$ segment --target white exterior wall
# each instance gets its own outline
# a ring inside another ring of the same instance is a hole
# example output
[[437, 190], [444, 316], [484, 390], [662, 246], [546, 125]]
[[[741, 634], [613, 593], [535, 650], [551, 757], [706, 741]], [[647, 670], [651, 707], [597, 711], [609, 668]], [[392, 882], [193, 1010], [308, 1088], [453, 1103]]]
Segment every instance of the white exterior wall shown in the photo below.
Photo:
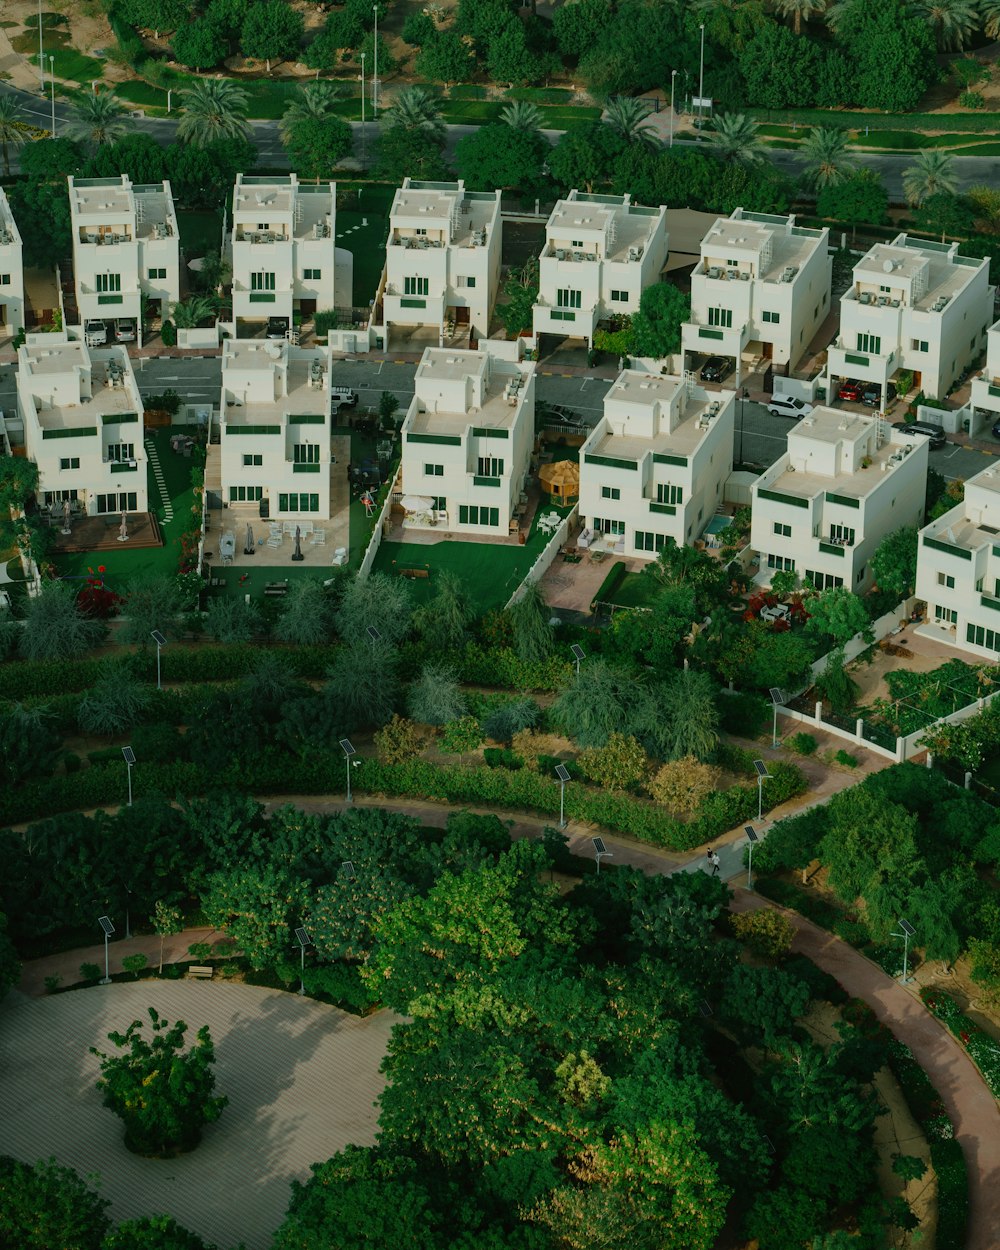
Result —
[[[30, 334], [18, 353], [18, 410], [23, 422], [27, 455], [39, 468], [39, 496], [58, 509], [57, 501], [68, 491], [88, 514], [148, 511], [147, 460], [143, 442], [143, 404], [127, 353], [119, 346], [93, 350], [64, 332]], [[128, 445], [132, 456], [124, 459], [118, 449]]]
[[991, 326], [987, 333], [987, 351], [986, 364], [980, 375], [972, 380], [970, 403], [974, 409], [990, 415], [989, 420], [991, 424], [1000, 413], [1000, 320]]
[[[526, 480], [534, 437], [535, 364], [500, 360], [483, 351], [452, 351], [428, 348], [415, 375], [415, 393], [402, 426], [402, 478], [404, 495], [432, 498], [445, 505], [429, 511], [438, 513], [435, 523], [453, 532], [476, 535], [506, 536]], [[496, 525], [462, 519], [463, 507], [498, 509]], [[480, 474], [480, 457], [503, 462], [502, 473]]]
[[[810, 575], [819, 588], [839, 584], [859, 594], [871, 587], [870, 557], [885, 535], [903, 527], [919, 525], [923, 513], [928, 457], [928, 441], [892, 430], [880, 445], [878, 418], [819, 407], [789, 432], [788, 451], [753, 484], [750, 545], [760, 553], [761, 573], [790, 567], [804, 579]], [[789, 527], [790, 533], [776, 530], [776, 526]]]
[[[539, 297], [533, 311], [533, 332], [585, 338], [591, 344], [597, 323], [614, 315], [630, 315], [638, 311], [642, 290], [658, 281], [669, 254], [665, 206], [654, 209], [632, 204], [627, 194], [620, 197], [583, 194], [573, 189], [567, 198], [556, 203], [546, 227], [546, 241], [539, 260]], [[574, 291], [580, 296], [567, 304], [560, 303], [560, 291]]]
[[135, 318], [139, 337], [142, 329], [142, 302], [144, 297], [166, 301], [164, 315], [169, 315], [169, 305], [180, 300], [180, 262], [179, 237], [170, 184], [133, 185], [125, 174], [119, 179], [68, 179], [75, 287], [81, 322], [93, 319]]
[[448, 319], [464, 316], [455, 310], [467, 310], [471, 338], [486, 338], [490, 315], [498, 291], [502, 244], [501, 193], [467, 193], [463, 182], [435, 183], [406, 179], [396, 194], [390, 212], [383, 304], [383, 325], [391, 341], [392, 325], [437, 327], [442, 343]]
[[[324, 520], [330, 519], [331, 479], [331, 447], [330, 352], [326, 346], [302, 351], [284, 342], [233, 339], [223, 342], [223, 371], [220, 416], [220, 466], [223, 497], [226, 504], [246, 504], [256, 510], [259, 498], [267, 498], [271, 520], [299, 519]], [[295, 446], [315, 445], [317, 459], [296, 461]], [[315, 507], [292, 506], [291, 495], [300, 495], [317, 496]], [[261, 456], [261, 465], [251, 463], [254, 456]]]
[[[230, 242], [233, 271], [233, 316], [248, 321], [284, 316], [292, 327], [293, 314], [302, 300], [315, 301], [318, 311], [335, 307], [336, 183], [300, 184], [294, 173], [286, 176], [260, 177], [238, 174], [234, 191], [233, 221]], [[306, 271], [319, 272], [319, 277], [306, 277]]]
[[691, 321], [682, 327], [682, 347], [687, 368], [695, 365], [686, 358], [693, 353], [734, 358], [739, 383], [743, 353], [760, 352], [777, 364], [795, 368], [829, 310], [832, 270], [827, 229], [815, 230], [795, 226], [795, 218], [748, 213], [738, 208], [729, 218], [719, 218], [701, 242], [701, 259], [692, 276], [691, 289], [692, 306]]
[[581, 448], [579, 509], [583, 528], [604, 533], [605, 542], [626, 554], [654, 560], [666, 537], [681, 545], [690, 544], [700, 536], [722, 502], [724, 484], [732, 469], [735, 398], [732, 391], [710, 394], [688, 381], [628, 370], [622, 372], [605, 398], [604, 415]]
[[[853, 286], [842, 296], [840, 336], [828, 352], [828, 378], [848, 378], [885, 385], [901, 369], [919, 374], [919, 386], [929, 398], [941, 398], [986, 346], [986, 332], [993, 313], [993, 289], [989, 284], [989, 261], [958, 256], [958, 243], [949, 246], [910, 239], [903, 233], [890, 244], [876, 244], [855, 267]], [[877, 340], [877, 352], [864, 338], [865, 334]]]
[[5, 193], [0, 187], [0, 333], [14, 335], [25, 326], [25, 305], [22, 247], [22, 241]]
[[927, 603], [928, 620], [940, 622], [954, 645], [996, 661], [1000, 655], [1000, 535], [993, 531], [1000, 531], [1000, 471], [989, 467], [966, 482], [964, 501], [922, 529], [919, 538], [916, 595]]

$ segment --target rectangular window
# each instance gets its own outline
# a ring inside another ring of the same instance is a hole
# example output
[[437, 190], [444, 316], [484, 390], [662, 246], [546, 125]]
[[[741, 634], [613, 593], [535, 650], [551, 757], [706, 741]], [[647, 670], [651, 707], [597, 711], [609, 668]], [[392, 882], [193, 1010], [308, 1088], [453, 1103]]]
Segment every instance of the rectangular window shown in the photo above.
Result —
[[251, 274], [251, 291], [274, 291], [276, 288], [276, 278], [273, 272], [255, 272]]
[[279, 493], [279, 512], [319, 512], [319, 495], [303, 492]]
[[770, 569], [794, 571], [795, 567], [795, 560], [792, 558], [778, 556], [770, 553], [767, 558], [767, 567]]
[[606, 486], [602, 486], [601, 491], [602, 499], [620, 500], [621, 495], [620, 488]]
[[95, 274], [96, 292], [103, 293], [119, 292], [121, 289], [121, 275], [116, 273]]
[[229, 490], [229, 498], [230, 502], [258, 502], [262, 497], [262, 486], [232, 486]]
[[457, 283], [458, 287], [463, 288], [476, 288], [476, 277], [458, 276]]
[[463, 524], [499, 527], [499, 508], [493, 507], [470, 505], [459, 505], [459, 523]]
[[300, 464], [318, 464], [320, 460], [320, 449], [319, 444], [303, 443], [293, 445], [293, 463]]
[[763, 323], [780, 324], [780, 312], [765, 310], [762, 313], [762, 319]]
[[992, 651], [1000, 651], [1000, 631], [991, 630], [981, 626], [977, 626], [970, 623], [967, 627], [967, 642]]
[[683, 487], [670, 484], [658, 483], [656, 486], [656, 499], [658, 503], [665, 504], [678, 505], [683, 502]]
[[504, 471], [504, 459], [487, 456], [480, 456], [478, 459], [477, 476], [494, 477], [499, 477], [503, 475]]
[[612, 289], [610, 293], [610, 298], [612, 302], [628, 302], [629, 295], [627, 291]]
[[79, 469], [80, 465], [80, 458], [77, 457], [60, 458], [60, 470], [66, 470]]
[[106, 494], [98, 494], [96, 498], [97, 502], [97, 512], [102, 514], [126, 511], [135, 511], [137, 507], [137, 492], [115, 492]]
[[244, 466], [262, 466], [262, 454], [258, 453], [254, 454], [244, 454], [242, 459]]
[[322, 276], [322, 272], [320, 269], [312, 268], [305, 268], [303, 275], [305, 281], [314, 280], [319, 281]]
[[0, 284], [5, 286], [11, 284], [11, 274], [0, 274]]
[[106, 460], [113, 462], [121, 462], [134, 460], [134, 444], [130, 443], [118, 443], [108, 445]]
[[447, 511], [447, 497], [441, 496], [432, 496], [432, 508], [437, 511]]
[[862, 333], [858, 332], [856, 346], [858, 351], [871, 353], [877, 355], [881, 353], [881, 340], [880, 336], [867, 333]]
[[634, 544], [637, 551], [657, 552], [663, 549], [666, 545], [666, 536], [651, 532], [635, 531]]
[[565, 288], [557, 289], [557, 307], [578, 309], [582, 307], [582, 293], [579, 291]]
[[411, 295], [426, 296], [429, 292], [429, 279], [426, 277], [410, 276], [412, 277], [404, 277], [404, 295]]
[[787, 537], [791, 537], [792, 530], [790, 524], [775, 522], [773, 525], [773, 533], [778, 536]]
[[433, 476], [442, 477], [444, 472], [444, 466], [441, 464], [425, 464], [424, 469], [425, 476]]
[[732, 328], [732, 310], [724, 308], [708, 308], [708, 318], [709, 326], [724, 328]]
[[955, 580], [954, 576], [939, 572], [937, 575], [937, 585], [950, 589], [955, 587]]
[[830, 529], [830, 542], [834, 544], [846, 546], [853, 546], [855, 542], [855, 530], [847, 526], [839, 524], [831, 524]]
[[167, 276], [167, 271], [165, 267], [152, 267], [147, 270], [147, 275], [149, 280], [165, 280]]
[[938, 605], [934, 605], [934, 616], [936, 621], [945, 621], [951, 624], [957, 623], [957, 611]]
[[911, 339], [911, 350], [915, 352], [920, 352], [925, 353], [929, 351], [929, 341], [915, 339]]
[[594, 518], [593, 523], [594, 530], [600, 532], [620, 536], [624, 535], [625, 531], [625, 522], [608, 519]]

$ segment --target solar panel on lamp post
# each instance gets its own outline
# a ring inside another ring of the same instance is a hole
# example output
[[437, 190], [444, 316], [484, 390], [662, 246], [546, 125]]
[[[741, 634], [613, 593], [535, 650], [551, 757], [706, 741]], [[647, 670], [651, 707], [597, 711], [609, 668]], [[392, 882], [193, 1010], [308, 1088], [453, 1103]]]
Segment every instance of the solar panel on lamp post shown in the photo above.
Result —
[[566, 823], [564, 811], [564, 804], [565, 786], [566, 782], [570, 780], [570, 775], [568, 769], [562, 764], [557, 764], [555, 771], [556, 775], [560, 782], [560, 811], [559, 828], [562, 829], [566, 827]]
[[114, 934], [115, 928], [107, 915], [99, 917], [99, 923], [104, 933], [105, 953], [105, 977], [98, 983], [102, 985], [107, 985], [111, 983], [109, 972], [109, 965], [108, 942], [110, 935]]
[[136, 759], [133, 749], [129, 746], [122, 747], [122, 754], [127, 766], [128, 776], [128, 805], [132, 807], [132, 789], [131, 774], [132, 766], [136, 763]]
[[600, 867], [602, 858], [607, 857], [613, 857], [613, 853], [607, 850], [605, 843], [601, 837], [592, 837], [592, 841], [595, 851], [595, 858], [597, 866], [597, 875], [600, 875]]
[[778, 745], [777, 732], [777, 722], [778, 708], [785, 703], [783, 693], [779, 688], [773, 687], [768, 691], [773, 705], [772, 749], [776, 749]]
[[299, 927], [294, 930], [296, 939], [300, 946], [300, 989], [297, 994], [304, 997], [304, 957], [306, 947], [313, 944], [311, 939], [307, 931], [304, 927]]
[[373, 650], [376, 643], [381, 640], [382, 635], [376, 627], [370, 625], [367, 626], [365, 631], [373, 646]]
[[349, 880], [353, 880], [356, 879], [356, 874], [355, 867], [352, 861], [348, 860], [343, 862], [341, 866], [341, 872], [344, 877]]
[[766, 763], [761, 760], [754, 760], [754, 767], [757, 773], [758, 787], [758, 821], [762, 821], [762, 793], [763, 781], [771, 777], [767, 770]]
[[356, 754], [355, 748], [347, 738], [340, 740], [339, 744], [344, 753], [346, 764], [347, 783], [346, 794], [346, 803], [352, 803], [351, 782], [351, 757]]
[[151, 636], [156, 643], [157, 651], [157, 689], [161, 690], [161, 649], [167, 642], [167, 638], [157, 629], [151, 630]]
[[753, 886], [752, 869], [752, 857], [754, 844], [759, 840], [756, 830], [750, 824], [744, 827], [748, 839], [749, 851], [748, 874], [747, 886], [748, 890], [752, 890]]
[[576, 669], [576, 676], [579, 677], [581, 661], [585, 658], [585, 653], [582, 648], [577, 644], [572, 644], [570, 649], [575, 661]]
[[901, 937], [904, 941], [904, 954], [902, 975], [900, 979], [901, 984], [908, 984], [912, 979], [908, 974], [908, 948], [909, 940], [915, 935], [916, 930], [907, 920], [900, 918], [898, 922], [902, 932], [897, 933], [893, 932], [890, 936]]

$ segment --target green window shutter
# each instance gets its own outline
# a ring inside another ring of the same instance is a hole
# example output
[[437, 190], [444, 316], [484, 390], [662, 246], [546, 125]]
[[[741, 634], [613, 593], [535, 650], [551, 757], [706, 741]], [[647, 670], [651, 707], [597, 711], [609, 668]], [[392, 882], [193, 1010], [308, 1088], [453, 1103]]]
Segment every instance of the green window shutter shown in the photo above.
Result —
[[134, 412], [129, 413], [111, 414], [106, 414], [102, 416], [102, 421], [103, 425], [125, 424], [138, 422], [138, 414]]
[[318, 463], [293, 463], [293, 473], [319, 473], [323, 466]]
[[446, 445], [461, 446], [462, 440], [461, 436], [447, 435], [440, 435], [416, 433], [407, 433], [407, 443], [442, 445]]
[[278, 435], [281, 431], [281, 427], [277, 425], [226, 425], [226, 431], [228, 435], [251, 436]]
[[980, 597], [981, 605], [996, 611], [1000, 612], [1000, 600], [991, 597], [984, 594]]
[[822, 541], [819, 541], [819, 550], [827, 554], [832, 554], [843, 558], [845, 554], [845, 548], [840, 546]]
[[322, 414], [295, 414], [288, 417], [289, 424], [294, 425], [324, 425], [327, 418]]
[[972, 553], [970, 550], [958, 547], [946, 542], [926, 536], [922, 539], [923, 545], [940, 552], [961, 558], [968, 561], [972, 561]]
[[271, 292], [266, 292], [257, 291], [249, 293], [249, 303], [274, 303], [276, 300], [276, 295]]
[[484, 476], [475, 475], [473, 481], [475, 486], [490, 487], [500, 487], [502, 484], [502, 479], [498, 477]]
[[651, 501], [648, 508], [651, 512], [674, 516], [676, 515], [676, 506], [668, 504], [662, 504]]
[[856, 498], [841, 495], [831, 492], [825, 492], [825, 498], [827, 502], [833, 503], [854, 509], [860, 509], [860, 500]]
[[136, 472], [138, 468], [137, 464], [133, 464], [118, 462], [111, 463], [111, 473], [114, 474], [130, 472]]
[[279, 511], [288, 511], [288, 494], [279, 493]]
[[509, 436], [509, 431], [505, 429], [495, 429], [484, 427], [472, 427], [471, 432], [473, 436], [480, 437], [496, 438], [506, 440]]
[[426, 300], [415, 298], [402, 298], [399, 305], [403, 308], [422, 309], [426, 308]]
[[698, 334], [700, 338], [716, 340], [723, 340], [725, 336], [724, 332], [720, 330], [711, 329], [704, 327], [699, 327]]
[[687, 457], [679, 456], [663, 453], [653, 453], [653, 463], [665, 464], [683, 467], [687, 467], [688, 463]]
[[868, 367], [870, 363], [869, 357], [867, 356], [845, 352], [845, 362]]
[[610, 457], [601, 456], [587, 453], [585, 456], [585, 463], [599, 466], [633, 471], [637, 470], [638, 466], [636, 461], [627, 460]]
[[96, 426], [90, 426], [86, 427], [79, 427], [64, 429], [43, 429], [42, 434], [42, 439], [87, 437], [96, 436], [98, 431]]
[[765, 489], [759, 489], [757, 493], [760, 498], [781, 504], [806, 509], [809, 507], [809, 500], [803, 498], [791, 496], [776, 491]]

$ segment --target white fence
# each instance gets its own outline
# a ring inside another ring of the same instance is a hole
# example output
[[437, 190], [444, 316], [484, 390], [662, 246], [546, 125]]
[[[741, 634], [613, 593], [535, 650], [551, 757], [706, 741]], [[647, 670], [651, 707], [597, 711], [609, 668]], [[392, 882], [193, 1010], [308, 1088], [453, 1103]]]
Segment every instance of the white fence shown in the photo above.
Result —
[[373, 563], [381, 544], [391, 510], [394, 487], [390, 487], [387, 493], [386, 498], [379, 512], [374, 529], [357, 575], [359, 579], [366, 580], [370, 574]]
[[505, 606], [506, 611], [520, 599], [528, 585], [539, 581], [554, 561], [561, 547], [565, 543], [578, 515], [578, 506], [574, 505], [573, 509], [562, 521], [512, 594]]
[[[908, 620], [916, 600], [915, 596], [901, 602], [899, 605], [873, 622], [870, 628], [874, 634], [874, 641], [879, 642], [899, 627], [900, 621]], [[846, 645], [844, 651], [844, 663], [850, 662], [873, 644], [864, 639], [861, 634], [857, 634]], [[810, 685], [826, 667], [827, 657], [823, 656], [812, 664]]]

